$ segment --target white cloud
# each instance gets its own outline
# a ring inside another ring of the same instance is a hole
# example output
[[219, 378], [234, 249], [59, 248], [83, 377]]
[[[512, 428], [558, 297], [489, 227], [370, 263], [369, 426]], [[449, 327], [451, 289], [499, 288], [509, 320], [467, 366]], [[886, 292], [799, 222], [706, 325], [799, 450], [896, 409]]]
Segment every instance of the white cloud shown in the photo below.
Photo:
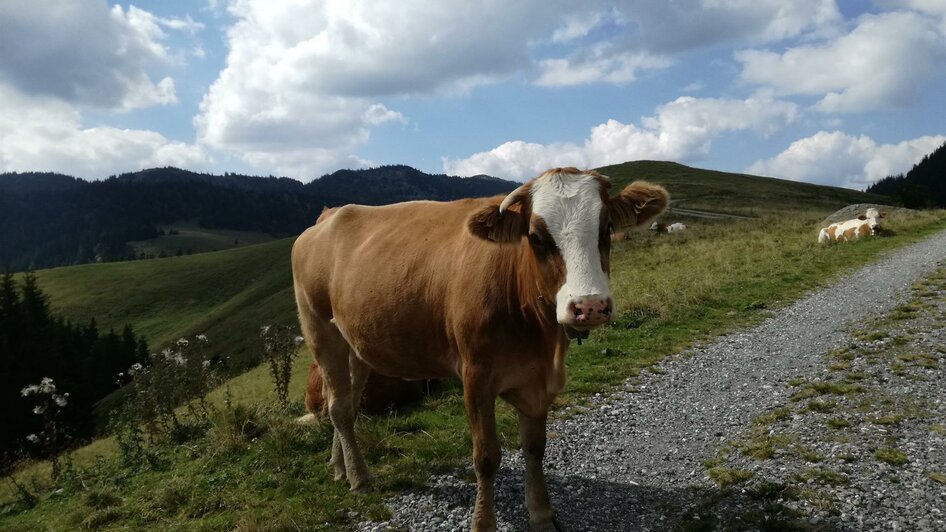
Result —
[[603, 12], [590, 11], [590, 12], [579, 13], [566, 16], [562, 25], [553, 32], [551, 40], [556, 43], [565, 43], [585, 36], [594, 28], [600, 24], [605, 16]]
[[910, 11], [862, 16], [850, 33], [824, 43], [792, 48], [781, 54], [769, 51], [749, 50], [736, 53], [736, 59], [744, 65], [740, 78], [749, 83], [771, 86], [780, 94], [797, 94], [821, 96], [815, 108], [823, 112], [856, 112], [906, 105], [913, 101], [918, 86], [942, 70], [946, 61], [946, 38], [932, 19]]
[[592, 128], [589, 137], [581, 144], [568, 143], [538, 144], [518, 140], [505, 143], [489, 151], [478, 153], [461, 160], [444, 159], [444, 171], [449, 174], [469, 176], [483, 173], [522, 180], [533, 176], [550, 167], [561, 166], [594, 167], [641, 159], [693, 161], [706, 156], [715, 137], [727, 131], [752, 130], [764, 135], [772, 132], [795, 119], [797, 111], [795, 104], [774, 100], [764, 93], [745, 100], [681, 97], [658, 108], [655, 116], [642, 118], [640, 126], [611, 120]]
[[657, 69], [669, 67], [672, 62], [668, 57], [657, 56], [644, 52], [614, 52], [611, 46], [602, 45], [590, 48], [587, 53], [568, 58], [543, 60], [539, 62], [540, 75], [534, 84], [542, 86], [566, 86], [600, 82], [618, 84], [623, 84], [635, 81], [638, 70], [647, 69]]
[[854, 136], [838, 131], [829, 132], [821, 131], [814, 135], [794, 141], [785, 151], [770, 159], [757, 161], [748, 168], [746, 172], [820, 184], [862, 189], [884, 177], [906, 172], [924, 156], [932, 152], [946, 141], [946, 135], [924, 136], [894, 144], [878, 144], [866, 135]]
[[377, 102], [380, 97], [438, 93], [454, 90], [465, 90], [531, 67], [528, 41], [551, 29], [561, 15], [561, 6], [535, 0], [511, 3], [495, 0], [475, 3], [406, 1], [390, 2], [323, 2], [304, 0], [289, 5], [259, 0], [233, 0], [228, 9], [239, 20], [228, 30], [229, 53], [226, 67], [207, 92], [195, 121], [200, 141], [215, 148], [234, 152], [251, 164], [308, 179], [341, 166], [365, 164], [353, 154], [369, 139], [372, 128], [389, 123], [407, 123], [407, 117]]
[[646, 0], [640, 0], [625, 3], [618, 8], [624, 18], [635, 21], [644, 46], [649, 49], [662, 52], [671, 52], [727, 42], [753, 41], [758, 42], [773, 42], [804, 35], [832, 33], [843, 19], [834, 0], [680, 0], [672, 2], [657, 2]]
[[0, 18], [3, 22], [0, 34], [0, 82], [25, 93], [53, 97], [75, 104], [100, 108], [126, 110], [154, 105], [172, 104], [177, 101], [172, 78], [164, 76], [155, 83], [153, 76], [155, 71], [169, 66], [175, 59], [162, 41], [166, 36], [161, 27], [194, 32], [200, 25], [189, 19], [160, 18], [133, 6], [126, 10], [117, 5], [111, 8], [102, 0], [64, 0], [51, 3], [26, 0], [7, 0], [0, 3]]
[[212, 161], [209, 156], [198, 146], [172, 141], [153, 131], [98, 127], [86, 128], [81, 125], [79, 113], [69, 104], [50, 98], [24, 96], [11, 88], [0, 85], [0, 149], [0, 171], [52, 171], [92, 179], [100, 179], [110, 175], [137, 169], [168, 165], [187, 168], [207, 167]]
[[765, 43], [803, 35], [829, 35], [834, 33], [842, 18], [833, 0], [798, 0], [790, 2], [779, 0], [684, 0], [672, 2], [658, 2], [639, 0], [612, 6], [604, 2], [585, 2], [583, 11], [567, 16], [564, 25], [552, 33], [551, 42], [562, 43], [585, 37], [595, 28], [607, 26], [606, 37], [571, 51], [566, 56], [541, 59], [537, 63], [540, 72], [536, 85], [554, 86], [602, 83], [622, 84], [634, 81], [638, 70], [665, 68], [672, 65], [674, 55], [687, 50], [729, 42]]

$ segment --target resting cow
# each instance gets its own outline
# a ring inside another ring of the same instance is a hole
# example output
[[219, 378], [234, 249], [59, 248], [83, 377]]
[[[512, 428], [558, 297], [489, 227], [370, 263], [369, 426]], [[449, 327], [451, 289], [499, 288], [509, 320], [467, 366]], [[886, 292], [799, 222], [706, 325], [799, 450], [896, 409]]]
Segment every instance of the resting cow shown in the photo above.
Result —
[[842, 241], [847, 241], [854, 240], [863, 236], [875, 236], [880, 231], [879, 220], [886, 218], [886, 213], [879, 213], [876, 208], [868, 208], [865, 214], [861, 215], [854, 219], [838, 222], [820, 230], [818, 240], [819, 243], [824, 243], [831, 240]]
[[[361, 400], [360, 405], [368, 412], [384, 412], [399, 405], [419, 400], [424, 394], [429, 385], [429, 381], [407, 381], [370, 372]], [[328, 406], [324, 398], [322, 373], [320, 369], [313, 359], [308, 371], [304, 400], [305, 408], [309, 413], [297, 419], [299, 423], [308, 424], [315, 423], [320, 415], [328, 415]]]
[[495, 399], [500, 396], [518, 410], [521, 445], [526, 463], [526, 504], [533, 529], [557, 530], [542, 470], [548, 408], [565, 383], [565, 357], [570, 338], [586, 338], [589, 331], [610, 321], [613, 305], [608, 285], [611, 231], [643, 224], [666, 209], [669, 198], [664, 188], [639, 181], [630, 185], [613, 197], [608, 197], [609, 179], [592, 171], [565, 168], [549, 170], [506, 196], [445, 202], [418, 201], [378, 207], [349, 205], [325, 214], [296, 240], [292, 252], [294, 288], [304, 337], [322, 371], [334, 433], [331, 461], [337, 479], [347, 478], [353, 491], [364, 491], [371, 482], [364, 459], [355, 439], [354, 424], [359, 397], [369, 371], [407, 379], [460, 377], [472, 440], [477, 493], [472, 525], [475, 530], [495, 530], [493, 485], [502, 455], [495, 428]]
[[666, 234], [685, 231], [686, 227], [688, 227], [684, 224], [679, 222], [667, 225], [668, 224], [660, 224], [655, 222], [650, 226], [650, 230], [658, 233], [659, 234]]

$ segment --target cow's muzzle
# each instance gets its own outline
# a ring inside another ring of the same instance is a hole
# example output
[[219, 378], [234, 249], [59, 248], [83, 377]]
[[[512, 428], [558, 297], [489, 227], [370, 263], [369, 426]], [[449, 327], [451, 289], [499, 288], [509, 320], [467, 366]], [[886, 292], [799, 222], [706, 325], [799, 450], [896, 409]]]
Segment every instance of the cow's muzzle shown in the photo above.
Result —
[[562, 322], [563, 325], [581, 331], [585, 331], [606, 324], [612, 318], [613, 302], [609, 296], [601, 295], [589, 295], [573, 298], [567, 305], [565, 318]]

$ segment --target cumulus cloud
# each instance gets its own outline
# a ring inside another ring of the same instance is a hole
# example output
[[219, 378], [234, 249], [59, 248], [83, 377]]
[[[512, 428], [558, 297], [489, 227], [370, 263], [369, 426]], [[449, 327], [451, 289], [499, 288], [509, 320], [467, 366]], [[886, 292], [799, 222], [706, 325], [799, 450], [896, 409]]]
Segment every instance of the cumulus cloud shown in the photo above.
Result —
[[562, 7], [537, 0], [510, 3], [497, 0], [476, 3], [407, 1], [389, 2], [323, 2], [305, 0], [288, 5], [260, 0], [234, 0], [228, 7], [238, 21], [228, 30], [229, 53], [226, 67], [207, 92], [195, 121], [200, 141], [213, 147], [237, 153], [248, 162], [301, 178], [311, 178], [340, 166], [365, 164], [354, 155], [376, 126], [407, 122], [407, 117], [377, 101], [384, 97], [425, 94], [467, 89], [530, 68], [529, 40], [554, 27]]
[[79, 105], [101, 108], [127, 110], [155, 105], [171, 104], [177, 101], [173, 79], [166, 76], [155, 81], [154, 70], [168, 65], [175, 59], [162, 42], [165, 36], [163, 28], [194, 32], [200, 25], [189, 19], [160, 18], [133, 6], [126, 10], [117, 5], [110, 9], [104, 0], [64, 0], [51, 3], [26, 0], [0, 1], [0, 18], [3, 22], [0, 34], [0, 82], [25, 93], [48, 96]]
[[639, 70], [665, 68], [673, 62], [667, 57], [657, 56], [644, 52], [615, 52], [610, 44], [593, 47], [582, 53], [569, 58], [543, 60], [539, 62], [540, 75], [534, 83], [541, 86], [559, 86], [578, 85], [598, 82], [622, 84], [634, 81]]
[[894, 12], [861, 17], [852, 32], [822, 43], [791, 48], [783, 53], [760, 50], [747, 50], [736, 53], [736, 59], [742, 63], [741, 77], [745, 82], [773, 87], [780, 95], [795, 94], [821, 96], [814, 108], [823, 112], [854, 112], [907, 105], [914, 100], [918, 86], [941, 70], [946, 62], [946, 38], [934, 20], [914, 12]]
[[866, 135], [854, 136], [838, 131], [829, 132], [821, 131], [814, 135], [794, 141], [785, 151], [770, 159], [757, 161], [748, 168], [746, 172], [800, 181], [862, 189], [884, 177], [906, 172], [924, 156], [932, 152], [946, 141], [946, 135], [924, 136], [894, 144], [879, 144]]
[[190, 168], [204, 168], [212, 161], [200, 146], [170, 140], [153, 131], [96, 127], [87, 128], [82, 126], [79, 113], [70, 104], [47, 97], [28, 97], [8, 87], [0, 86], [0, 150], [0, 172], [13, 171], [53, 171], [91, 179], [98, 179], [130, 170], [167, 165]]
[[758, 42], [772, 42], [808, 34], [822, 34], [834, 32], [843, 19], [834, 0], [685, 0], [670, 2], [656, 2], [641, 0], [625, 3], [618, 8], [623, 17], [636, 22], [644, 46], [649, 49], [662, 52], [672, 52], [725, 42], [753, 41]]
[[461, 160], [444, 160], [444, 170], [449, 174], [468, 176], [482, 173], [522, 180], [533, 176], [550, 167], [561, 166], [594, 167], [640, 159], [651, 159], [693, 161], [707, 156], [714, 137], [727, 131], [750, 130], [766, 135], [796, 119], [797, 107], [793, 103], [775, 100], [764, 93], [746, 100], [682, 97], [657, 108], [655, 116], [642, 118], [640, 126], [611, 120], [592, 128], [589, 136], [582, 144], [568, 143], [541, 144], [524, 142], [520, 140], [507, 142], [489, 151], [478, 153]]
[[551, 41], [558, 44], [589, 36], [595, 28], [606, 28], [598, 33], [605, 36], [572, 50], [566, 56], [541, 59], [537, 63], [539, 74], [535, 84], [546, 86], [575, 85], [593, 83], [621, 84], [635, 81], [637, 71], [661, 69], [671, 65], [676, 54], [699, 47], [728, 42], [766, 43], [804, 35], [827, 35], [835, 32], [842, 19], [834, 0], [799, 0], [788, 2], [777, 0], [686, 0], [671, 2], [656, 2], [641, 0], [621, 3], [615, 6], [595, 1], [583, 3], [585, 11], [569, 15], [562, 26], [553, 32]]

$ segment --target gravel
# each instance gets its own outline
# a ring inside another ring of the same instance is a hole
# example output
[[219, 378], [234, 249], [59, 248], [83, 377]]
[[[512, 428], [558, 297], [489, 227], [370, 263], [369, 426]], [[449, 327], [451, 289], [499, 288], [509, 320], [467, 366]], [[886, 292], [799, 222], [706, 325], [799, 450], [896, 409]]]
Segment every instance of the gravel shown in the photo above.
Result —
[[[654, 372], [644, 372], [611, 393], [594, 395], [584, 407], [573, 406], [550, 425], [545, 467], [552, 501], [564, 530], [664, 530], [676, 528], [758, 529], [763, 522], [838, 530], [946, 530], [946, 486], [932, 477], [946, 472], [946, 401], [943, 397], [946, 340], [946, 281], [930, 283], [919, 295], [910, 289], [913, 282], [928, 277], [946, 264], [945, 230], [891, 254], [780, 310], [761, 324], [665, 359]], [[388, 500], [393, 516], [389, 522], [361, 522], [358, 530], [469, 530], [475, 489], [469, 468], [431, 478], [426, 488]], [[523, 500], [523, 459], [517, 451], [506, 451], [496, 483], [496, 505], [499, 530], [528, 530]], [[773, 443], [770, 456], [759, 460], [740, 450], [751, 442]], [[819, 383], [856, 385], [860, 391], [845, 394], [812, 392]], [[710, 478], [710, 466], [715, 473], [742, 473], [750, 478], [727, 487]], [[878, 450], [903, 452], [907, 463], [893, 466], [875, 457]], [[912, 297], [918, 310], [892, 312], [890, 320], [876, 321]], [[829, 429], [828, 421], [841, 417], [849, 426]], [[761, 424], [757, 417], [775, 412], [777, 420]]]

